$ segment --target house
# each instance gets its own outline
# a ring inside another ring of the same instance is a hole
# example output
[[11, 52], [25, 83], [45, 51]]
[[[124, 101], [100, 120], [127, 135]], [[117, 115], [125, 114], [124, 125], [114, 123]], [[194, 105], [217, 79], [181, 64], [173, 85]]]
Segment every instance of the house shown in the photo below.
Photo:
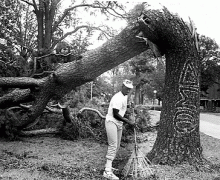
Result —
[[220, 83], [214, 83], [207, 91], [207, 92], [202, 91], [201, 93], [200, 100], [200, 109], [202, 110], [209, 111], [220, 112]]

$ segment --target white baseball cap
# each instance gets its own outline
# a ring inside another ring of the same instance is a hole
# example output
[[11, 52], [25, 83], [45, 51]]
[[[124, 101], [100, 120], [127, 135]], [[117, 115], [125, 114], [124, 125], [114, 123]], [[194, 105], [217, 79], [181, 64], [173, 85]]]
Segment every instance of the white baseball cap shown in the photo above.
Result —
[[126, 79], [126, 80], [123, 81], [123, 84], [128, 88], [132, 89], [133, 87], [132, 81]]

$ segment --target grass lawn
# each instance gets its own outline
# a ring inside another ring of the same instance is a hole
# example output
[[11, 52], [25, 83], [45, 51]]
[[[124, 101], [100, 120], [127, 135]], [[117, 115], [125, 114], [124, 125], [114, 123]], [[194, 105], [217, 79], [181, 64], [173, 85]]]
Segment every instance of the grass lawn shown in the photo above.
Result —
[[[58, 137], [50, 135], [51, 136], [39, 136], [24, 138], [19, 141], [8, 141], [1, 139], [0, 142], [0, 180], [46, 180], [61, 179], [65, 180], [76, 179], [93, 180], [104, 179], [102, 177], [105, 161], [105, 155], [107, 148], [107, 144], [101, 144], [92, 139], [85, 139], [73, 141], [64, 140]], [[156, 172], [156, 179], [163, 180], [215, 180], [220, 179], [220, 173], [216, 172], [199, 172], [189, 165], [167, 166], [158, 165], [153, 168]], [[205, 157], [218, 167], [220, 167], [220, 155], [219, 151], [220, 147], [220, 140], [211, 137], [201, 133], [201, 142], [203, 149], [203, 153]], [[131, 154], [133, 148], [133, 144], [122, 144], [126, 146], [121, 148], [117, 157], [113, 164], [114, 167], [119, 169], [119, 171], [115, 173], [120, 177], [120, 172], [126, 163]], [[156, 132], [150, 132], [138, 137], [141, 138], [147, 137], [149, 140], [139, 144], [141, 150], [145, 153], [151, 149], [156, 136]]]

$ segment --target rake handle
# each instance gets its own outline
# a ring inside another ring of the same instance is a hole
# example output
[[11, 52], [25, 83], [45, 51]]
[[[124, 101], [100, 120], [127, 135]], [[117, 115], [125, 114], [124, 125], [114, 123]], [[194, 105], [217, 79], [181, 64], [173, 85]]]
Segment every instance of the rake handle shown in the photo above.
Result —
[[[135, 153], [137, 156], [137, 134], [136, 127], [134, 127], [134, 134], [135, 148]], [[136, 119], [134, 113], [134, 108], [132, 108], [132, 114], [135, 121], [135, 125], [136, 123]]]

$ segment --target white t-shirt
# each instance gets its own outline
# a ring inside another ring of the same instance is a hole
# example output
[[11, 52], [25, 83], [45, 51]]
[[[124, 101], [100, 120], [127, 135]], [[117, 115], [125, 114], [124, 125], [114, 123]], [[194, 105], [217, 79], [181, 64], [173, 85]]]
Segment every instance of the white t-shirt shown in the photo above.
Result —
[[112, 98], [109, 105], [108, 112], [106, 116], [106, 121], [113, 121], [114, 123], [120, 127], [122, 127], [123, 123], [123, 122], [118, 120], [114, 118], [113, 113], [113, 108], [117, 109], [119, 110], [119, 114], [123, 117], [124, 116], [127, 109], [127, 102], [128, 96], [126, 95], [124, 96], [121, 91], [117, 93], [112, 97]]

